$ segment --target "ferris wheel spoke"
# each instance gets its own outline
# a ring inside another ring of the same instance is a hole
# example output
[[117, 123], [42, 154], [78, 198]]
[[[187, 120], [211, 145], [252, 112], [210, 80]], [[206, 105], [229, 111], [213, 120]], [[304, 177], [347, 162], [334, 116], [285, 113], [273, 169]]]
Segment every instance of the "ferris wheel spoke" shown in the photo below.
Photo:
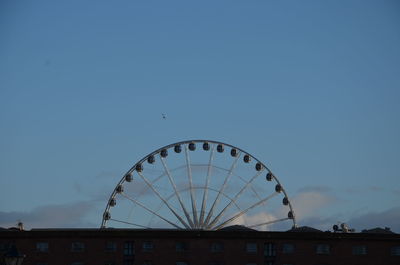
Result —
[[[234, 199], [228, 195], [229, 194], [223, 193], [222, 194], [227, 200], [231, 201]], [[173, 193], [164, 198], [168, 201], [176, 195], [177, 194]], [[193, 189], [200, 190], [202, 190], [206, 187], [200, 186], [194, 186]], [[189, 188], [184, 188], [176, 191], [180, 192], [185, 192], [189, 190]], [[240, 211], [241, 211], [241, 209], [238, 204], [234, 202], [234, 206]], [[218, 192], [218, 190], [210, 187], [207, 188], [210, 190], [216, 192]], [[157, 209], [161, 209], [162, 205], [164, 205], [162, 201], [160, 204], [160, 207]]]
[[190, 161], [190, 159], [187, 146], [185, 146], [185, 153], [187, 169], [189, 181], [190, 194], [192, 207], [194, 224], [194, 228], [197, 228], [198, 226], [198, 219], [197, 214], [196, 203], [193, 186], [192, 179], [192, 171]]
[[205, 186], [203, 194], [203, 198], [202, 203], [200, 217], [200, 227], [203, 227], [204, 225], [204, 220], [206, 204], [207, 199], [208, 195], [208, 189], [210, 178], [212, 166], [213, 156], [214, 158], [215, 145], [212, 145], [212, 149], [211, 151], [209, 160], [207, 173]]
[[182, 201], [180, 194], [178, 190], [171, 174], [162, 156], [160, 156], [160, 158], [162, 162], [164, 168], [170, 182], [174, 190], [174, 194], [172, 195], [176, 195], [178, 199], [180, 205], [185, 215], [187, 220], [189, 223], [190, 227], [193, 227], [194, 225], [188, 212]]
[[134, 226], [149, 229], [147, 228], [151, 228], [150, 227], [145, 226], [129, 222], [116, 219], [110, 218], [109, 220], [117, 222], [126, 224]]
[[[232, 198], [228, 195], [226, 193], [222, 193], [223, 196], [227, 199], [231, 201], [234, 199]], [[166, 200], [170, 200], [171, 198], [175, 196], [175, 193], [172, 193], [172, 194], [166, 197]], [[199, 189], [201, 190], [205, 188], [206, 187], [200, 186], [198, 187], [193, 187], [193, 189]], [[241, 211], [241, 209], [238, 204], [234, 202], [234, 204], [239, 211]], [[216, 192], [219, 192], [217, 191], [219, 190], [215, 189], [208, 187], [209, 190]], [[188, 190], [190, 188], [186, 188], [179, 190], [179, 191], [183, 192]]]
[[261, 197], [258, 193], [254, 188], [253, 185], [250, 185], [250, 188], [253, 192], [257, 198], [257, 199], [261, 200]]
[[261, 173], [261, 171], [260, 171], [252, 177], [246, 184], [235, 196], [232, 202], [231, 200], [228, 205], [220, 212], [208, 226], [208, 228], [212, 227], [216, 224], [226, 211], [227, 210], [230, 208], [233, 203], [237, 201], [237, 200], [241, 195], [249, 186]]
[[255, 203], [239, 213], [222, 223], [215, 227], [214, 229], [217, 230], [225, 226], [225, 225], [230, 223], [246, 213], [250, 210], [262, 204], [272, 198], [278, 194], [278, 192], [275, 192], [265, 198]]
[[132, 198], [124, 193], [121, 193], [121, 195], [131, 201], [144, 209], [149, 212], [155, 215], [161, 219], [165, 221], [175, 227], [179, 229], [181, 229], [183, 228], [179, 226], [170, 221], [157, 213], [144, 205], [140, 202]]
[[145, 178], [141, 172], [137, 172], [138, 174], [142, 179], [157, 196], [168, 208], [176, 217], [186, 228], [190, 228], [189, 224], [188, 226], [187, 224], [180, 215], [176, 213], [176, 212], [164, 197], [161, 196], [161, 195], [147, 179], [148, 178]]
[[284, 221], [289, 220], [291, 219], [287, 217], [285, 218], [283, 218], [270, 221], [261, 223], [259, 224], [252, 225], [248, 226], [249, 228], [258, 227], [263, 225], [267, 225], [275, 223]]
[[[177, 195], [174, 193], [173, 193], [166, 197], [166, 199], [167, 201]], [[231, 201], [234, 199], [230, 197], [230, 196], [224, 193], [221, 194], [227, 199]], [[158, 207], [157, 206], [156, 212], [157, 212], [162, 208], [163, 204], [162, 201]], [[238, 211], [242, 211], [242, 210], [237, 203], [234, 203], [234, 204], [238, 210]], [[206, 187], [200, 186], [198, 187], [192, 187], [195, 189], [203, 189]], [[217, 192], [219, 191], [210, 187], [208, 187], [211, 191]], [[179, 191], [186, 191], [190, 188], [180, 189]], [[153, 215], [152, 219], [154, 217]]]
[[[250, 188], [253, 192], [257, 198], [258, 200], [262, 200], [261, 196], [260, 196], [254, 187], [253, 184], [250, 184]], [[240, 176], [237, 176], [244, 182], [246, 182], [246, 180]]]
[[229, 171], [224, 180], [224, 182], [220, 189], [219, 190], [217, 195], [208, 214], [204, 223], [204, 227], [205, 225], [207, 227], [211, 217], [213, 216], [213, 211], [214, 213], [215, 208], [218, 204], [220, 199], [221, 193], [222, 195], [227, 185], [228, 181], [232, 175], [233, 172], [235, 168], [240, 157], [241, 153], [239, 152], [236, 158], [232, 164]]

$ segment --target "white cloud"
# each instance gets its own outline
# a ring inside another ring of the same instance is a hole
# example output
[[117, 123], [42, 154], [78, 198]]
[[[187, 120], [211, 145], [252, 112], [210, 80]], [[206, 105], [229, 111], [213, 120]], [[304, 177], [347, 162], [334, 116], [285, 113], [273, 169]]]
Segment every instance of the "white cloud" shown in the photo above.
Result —
[[294, 196], [291, 200], [292, 205], [293, 205], [297, 220], [300, 221], [307, 218], [317, 215], [320, 210], [333, 204], [338, 200], [335, 197], [325, 192], [321, 192], [317, 190], [313, 191], [309, 190], [307, 191], [301, 192]]
[[[244, 225], [248, 227], [252, 225], [262, 224], [263, 223], [276, 220], [280, 218], [274, 216], [276, 215], [269, 213], [262, 212], [252, 215], [250, 215], [244, 214], [239, 217], [227, 225], [227, 226], [236, 225]], [[253, 229], [260, 230], [272, 230], [273, 225], [260, 225], [262, 226], [253, 227]], [[291, 226], [286, 226], [286, 230], [291, 228], [289, 227]]]
[[[316, 228], [322, 230], [326, 230], [331, 228], [333, 224], [337, 223], [337, 218], [329, 216], [324, 216], [326, 209], [334, 205], [339, 201], [338, 198], [333, 195], [330, 187], [320, 186], [308, 186], [300, 189], [297, 194], [290, 198], [291, 203], [296, 216], [297, 226], [308, 226]], [[287, 215], [287, 208], [282, 208], [278, 216]]]

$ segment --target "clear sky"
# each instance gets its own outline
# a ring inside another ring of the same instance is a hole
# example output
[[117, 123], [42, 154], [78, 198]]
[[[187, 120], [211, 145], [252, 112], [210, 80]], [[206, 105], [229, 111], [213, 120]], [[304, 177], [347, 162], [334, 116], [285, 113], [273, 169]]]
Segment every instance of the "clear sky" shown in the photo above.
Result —
[[[294, 202], [300, 224], [327, 229], [340, 220], [357, 229], [388, 226], [400, 233], [400, 136], [400, 1], [100, 1], [22, 1], [2, 0], [0, 4], [0, 226], [12, 226], [20, 219], [29, 227], [98, 227], [109, 195], [122, 175], [139, 159], [159, 147], [178, 141], [196, 138], [223, 141], [244, 149], [263, 161], [275, 172]], [[162, 119], [161, 113], [166, 113], [167, 119]]]

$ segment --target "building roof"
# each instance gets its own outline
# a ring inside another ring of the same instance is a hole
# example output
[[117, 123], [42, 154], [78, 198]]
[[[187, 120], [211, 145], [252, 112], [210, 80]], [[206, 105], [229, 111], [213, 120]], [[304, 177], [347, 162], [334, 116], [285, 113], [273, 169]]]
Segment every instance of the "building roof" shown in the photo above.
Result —
[[371, 229], [366, 229], [362, 230], [362, 233], [379, 234], [395, 234], [394, 232], [390, 230], [391, 229], [387, 227], [383, 228], [378, 227]]
[[115, 228], [97, 229], [90, 228], [90, 229], [81, 228], [77, 229], [37, 229], [18, 231], [20, 230], [0, 230], [0, 238], [20, 239], [23, 238], [111, 238], [123, 238], [160, 239], [164, 238], [177, 239], [199, 239], [203, 238], [214, 239], [238, 239], [242, 238], [251, 239], [278, 240], [345, 240], [389, 240], [400, 241], [400, 234], [392, 233], [343, 233], [321, 232], [320, 230], [307, 227], [302, 227], [283, 232], [260, 231], [243, 228], [234, 226], [226, 230], [206, 231], [202, 230], [188, 230], [166, 229], [119, 229]]
[[299, 227], [295, 227], [287, 231], [290, 232], [314, 232], [312, 233], [319, 232], [323, 232], [323, 231], [307, 226], [303, 226]]
[[225, 227], [219, 230], [222, 231], [257, 231], [255, 230], [242, 225], [233, 225], [231, 226]]

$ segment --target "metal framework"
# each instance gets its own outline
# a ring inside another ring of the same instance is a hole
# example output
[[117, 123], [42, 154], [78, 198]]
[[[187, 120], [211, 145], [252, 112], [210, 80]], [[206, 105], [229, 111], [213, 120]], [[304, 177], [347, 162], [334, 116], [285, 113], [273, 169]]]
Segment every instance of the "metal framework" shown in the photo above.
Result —
[[[251, 228], [257, 228], [280, 222], [291, 221], [293, 227], [296, 226], [295, 214], [287, 193], [275, 175], [270, 171], [266, 165], [247, 152], [230, 144], [209, 140], [189, 140], [171, 144], [158, 149], [147, 155], [137, 162], [120, 180], [111, 194], [103, 214], [101, 228], [109, 227], [109, 223], [112, 222], [138, 228], [155, 228], [148, 224], [143, 224], [136, 220], [115, 218], [112, 214], [112, 209], [120, 199], [125, 199], [157, 219], [177, 229], [217, 230], [232, 224], [252, 210], [257, 208], [264, 213], [264, 206], [272, 199], [279, 195], [283, 196], [283, 206], [288, 208], [286, 216], [247, 225]], [[154, 199], [160, 201], [159, 208], [149, 207], [149, 202], [140, 200], [140, 196], [132, 196], [123, 190], [125, 185], [134, 185], [136, 179], [142, 181], [154, 195]], [[177, 180], [169, 166], [168, 152], [183, 153], [185, 164], [173, 169], [180, 169], [185, 168], [187, 176], [187, 186], [182, 188], [177, 186]], [[191, 161], [191, 152], [205, 152], [209, 152], [208, 160], [205, 164], [204, 180], [202, 185], [194, 185], [193, 165]], [[265, 197], [260, 195], [252, 184], [256, 180], [266, 173], [266, 181], [272, 181], [276, 183], [274, 192]], [[163, 171], [161, 175], [153, 180], [147, 178], [142, 168], [146, 161], [150, 164], [156, 163], [156, 159], [161, 162]], [[255, 166], [254, 175], [248, 179], [234, 172], [241, 159], [246, 163], [252, 162]], [[222, 169], [227, 172], [225, 176], [218, 176], [223, 178], [222, 184], [216, 188], [210, 185], [211, 179], [218, 177], [212, 174], [213, 169]], [[227, 153], [228, 147], [231, 151], [230, 155], [226, 155], [226, 163], [230, 167], [222, 168], [214, 164], [215, 153]], [[243, 184], [235, 194], [227, 194], [227, 188], [234, 175]], [[242, 198], [245, 192], [250, 192], [256, 199], [242, 208], [238, 203]], [[156, 182], [166, 177], [169, 187], [157, 187]], [[165, 215], [159, 210], [165, 206], [171, 214]], [[203, 145], [203, 150], [196, 150], [196, 144]], [[170, 193], [166, 194], [164, 189], [170, 189]], [[236, 209], [232, 215], [232, 205]], [[213, 191], [214, 197], [208, 195]], [[222, 197], [224, 204], [220, 206]], [[230, 163], [229, 157], [233, 158]], [[135, 217], [140, 219], [140, 215]]]

